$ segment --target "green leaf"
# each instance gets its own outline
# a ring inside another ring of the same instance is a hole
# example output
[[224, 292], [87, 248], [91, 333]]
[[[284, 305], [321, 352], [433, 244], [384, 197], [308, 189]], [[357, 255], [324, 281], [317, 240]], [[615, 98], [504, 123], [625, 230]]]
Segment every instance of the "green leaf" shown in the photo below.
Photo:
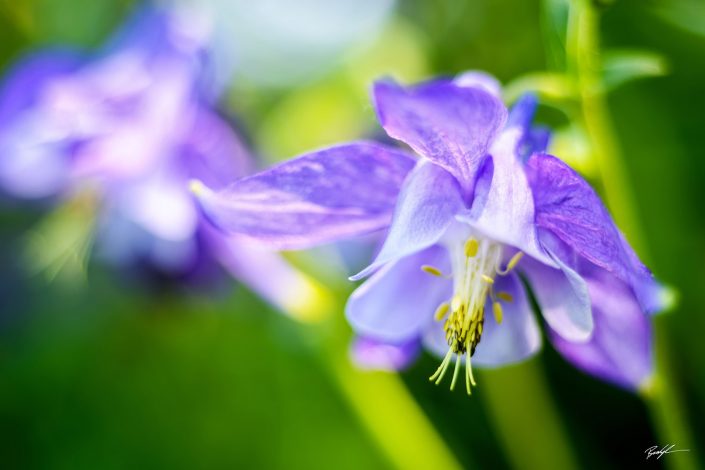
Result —
[[543, 0], [542, 5], [542, 31], [544, 42], [546, 46], [547, 60], [551, 69], [560, 70], [564, 69], [565, 65], [566, 32], [568, 27], [568, 19], [570, 7], [570, 0]]
[[668, 71], [666, 60], [660, 55], [651, 51], [628, 50], [606, 51], [603, 56], [603, 69], [602, 73], [603, 83], [607, 90], [611, 90], [631, 81], [642, 78], [661, 76], [665, 75]]

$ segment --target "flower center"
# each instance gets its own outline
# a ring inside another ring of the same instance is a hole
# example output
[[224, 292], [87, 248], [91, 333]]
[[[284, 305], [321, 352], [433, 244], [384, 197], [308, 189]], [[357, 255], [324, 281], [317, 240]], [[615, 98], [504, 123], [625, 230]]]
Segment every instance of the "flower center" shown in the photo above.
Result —
[[[495, 276], [507, 274], [516, 265], [523, 255], [520, 251], [512, 257], [504, 271], [499, 270], [502, 256], [502, 246], [490, 240], [471, 237], [463, 241], [454, 243], [449, 247], [454, 285], [453, 294], [449, 302], [443, 302], [436, 311], [435, 318], [438, 322], [445, 318], [444, 327], [445, 335], [449, 350], [437, 370], [429, 379], [439, 384], [442, 380], [455, 354], [456, 362], [451, 385], [453, 391], [459, 373], [461, 360], [465, 358], [465, 377], [467, 394], [471, 394], [471, 385], [475, 385], [471, 364], [471, 359], [482, 336], [485, 317], [485, 306], [488, 295], [492, 301], [492, 308], [497, 324], [502, 322], [502, 308], [498, 298], [507, 301], [511, 301], [511, 295], [501, 292], [495, 295], [493, 288]], [[425, 271], [435, 275], [443, 275], [435, 268], [424, 266]]]

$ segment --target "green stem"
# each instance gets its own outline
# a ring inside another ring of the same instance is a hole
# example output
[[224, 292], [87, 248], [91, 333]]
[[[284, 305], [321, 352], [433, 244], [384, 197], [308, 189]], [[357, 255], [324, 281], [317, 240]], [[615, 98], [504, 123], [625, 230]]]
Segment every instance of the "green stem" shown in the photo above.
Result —
[[666, 444], [676, 444], [677, 449], [689, 449], [689, 452], [680, 452], [670, 455], [667, 463], [670, 468], [681, 470], [697, 470], [697, 456], [682, 405], [682, 398], [670, 365], [670, 344], [667, 332], [666, 317], [657, 317], [655, 321], [656, 344], [658, 348], [656, 356], [656, 368], [658, 372], [648, 389], [642, 390], [642, 396], [648, 403], [652, 418], [659, 433], [659, 438]]
[[[349, 335], [342, 319], [338, 312], [342, 311], [342, 306], [329, 303], [319, 303], [318, 308], [322, 311], [316, 317], [327, 317], [328, 321], [319, 327], [331, 327], [330, 331], [322, 331], [322, 341], [318, 346], [322, 363], [354, 413], [373, 438], [375, 442], [394, 468], [440, 468], [454, 470], [462, 467], [397, 374], [382, 372], [368, 372], [357, 369], [351, 363], [348, 352]], [[330, 299], [334, 298], [333, 293], [327, 293]]]
[[482, 389], [481, 395], [512, 465], [516, 469], [558, 468], [567, 470], [579, 468], [572, 454], [567, 435], [553, 406], [540, 363], [536, 358], [522, 364], [495, 370], [483, 371], [480, 380]]
[[[619, 225], [642, 256], [646, 258], [646, 246], [636, 212], [634, 198], [630, 188], [617, 139], [614, 134], [600, 73], [599, 16], [590, 0], [576, 0], [572, 3], [568, 41], [568, 71], [574, 73], [579, 88], [582, 107], [582, 118], [591, 143], [607, 201]], [[690, 452], [681, 452], [670, 455], [667, 463], [675, 469], [688, 470], [697, 468], [695, 451], [685, 413], [682, 407], [683, 400], [678, 383], [670, 372], [668, 335], [662, 318], [655, 321], [655, 343], [656, 365], [653, 382], [650, 388], [642, 394], [648, 405], [661, 445], [673, 444], [682, 449], [690, 449]]]
[[592, 145], [593, 150], [592, 154], [595, 159], [604, 189], [606, 199], [617, 223], [627, 236], [635, 249], [645, 256], [645, 243], [641, 238], [641, 232], [634, 197], [630, 189], [627, 173], [621, 157], [618, 143], [613, 128], [601, 79], [601, 68], [599, 38], [599, 17], [589, 0], [576, 0], [571, 11], [567, 46], [569, 72], [575, 75], [580, 95], [583, 122]]
[[460, 464], [444, 442], [397, 374], [381, 372], [365, 372], [355, 369], [347, 356], [338, 351], [326, 356], [325, 363], [332, 377], [360, 421], [372, 436], [395, 469], [426, 468], [461, 469]]

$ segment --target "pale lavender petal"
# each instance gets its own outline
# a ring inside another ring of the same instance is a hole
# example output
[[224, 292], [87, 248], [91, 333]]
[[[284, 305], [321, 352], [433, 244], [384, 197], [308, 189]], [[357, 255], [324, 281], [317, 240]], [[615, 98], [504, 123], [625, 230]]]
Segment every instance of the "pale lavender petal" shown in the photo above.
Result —
[[404, 141], [418, 153], [443, 167], [458, 179], [466, 195], [470, 196], [479, 167], [497, 133], [504, 125], [507, 115], [506, 109], [499, 99], [480, 88], [461, 87], [449, 81], [431, 81], [412, 87], [405, 88], [390, 80], [377, 82], [374, 87], [374, 99], [379, 121], [390, 137]]
[[153, 173], [136, 180], [114, 187], [107, 202], [107, 210], [118, 210], [124, 216], [143, 228], [157, 238], [175, 241], [189, 239], [194, 236], [199, 219], [198, 209], [187, 189], [185, 176], [178, 169], [165, 164]]
[[407, 179], [399, 196], [391, 227], [379, 254], [371, 265], [356, 275], [351, 277], [351, 280], [358, 280], [370, 274], [383, 265], [391, 261], [421, 250], [438, 242], [459, 211], [464, 207], [460, 190], [456, 179], [441, 167], [426, 161], [420, 161]]
[[501, 99], [501, 83], [496, 78], [491, 75], [481, 71], [467, 71], [455, 77], [453, 81], [456, 85], [463, 87], [480, 88], [496, 97]]
[[[56, 195], [67, 188], [71, 166], [65, 146], [45, 145], [37, 135], [32, 135], [37, 128], [31, 123], [14, 124], [7, 135], [0, 135], [0, 188], [12, 196], [30, 199], [41, 198]], [[21, 129], [25, 124], [32, 128], [28, 134]]]
[[387, 343], [364, 337], [358, 337], [354, 341], [351, 347], [350, 353], [352, 361], [360, 368], [364, 370], [371, 370], [394, 371], [403, 369], [409, 366], [418, 355], [420, 351], [420, 343], [417, 339], [407, 342], [399, 344]]
[[592, 338], [587, 343], [573, 343], [551, 330], [550, 338], [557, 350], [567, 359], [581, 369], [600, 378], [629, 389], [636, 389], [647, 384], [653, 372], [652, 338], [649, 318], [642, 311], [637, 301], [628, 285], [603, 270], [594, 269], [594, 273], [586, 276], [592, 301], [595, 326]]
[[587, 341], [592, 334], [594, 325], [592, 314], [591, 301], [585, 280], [576, 272], [564, 263], [557, 256], [552, 255], [559, 269], [556, 269], [530, 259], [522, 261], [522, 269], [529, 278], [529, 283], [544, 318], [554, 331], [567, 340], [576, 342]]
[[[473, 365], [490, 368], [518, 362], [526, 359], [536, 353], [541, 348], [541, 335], [539, 327], [533, 313], [524, 288], [518, 277], [513, 273], [507, 276], [496, 278], [495, 288], [496, 292], [505, 292], [511, 295], [513, 299], [509, 302], [500, 300], [503, 312], [502, 324], [497, 323], [492, 310], [492, 302], [488, 299], [485, 308], [484, 331], [480, 342], [472, 358]], [[438, 356], [443, 357], [448, 350], [448, 346], [443, 328], [443, 322], [430, 323], [424, 335], [424, 345]]]
[[184, 62], [170, 59], [149, 58], [139, 55], [139, 51], [124, 51], [93, 63], [73, 77], [53, 86], [47, 95], [46, 106], [56, 120], [65, 122], [67, 137], [81, 143], [74, 151], [74, 178], [99, 177], [113, 179], [134, 177], [150, 171], [172, 153], [191, 124], [195, 111], [193, 97], [194, 73]]
[[201, 184], [192, 185], [205, 213], [215, 225], [228, 232], [241, 234], [278, 249], [300, 249], [385, 228], [391, 221], [395, 202], [405, 177], [414, 165], [414, 160], [406, 154], [393, 148], [370, 142], [357, 142], [318, 150], [278, 165], [270, 169], [235, 182], [222, 191], [213, 191]]
[[[458, 220], [467, 223], [486, 236], [519, 249], [531, 256], [551, 266], [556, 265], [539, 244], [534, 218], [534, 201], [531, 189], [523, 168], [523, 164], [516, 152], [517, 146], [524, 130], [516, 126], [504, 131], [493, 145], [491, 150], [492, 166], [491, 180], [485, 192], [486, 185], [479, 181], [475, 193], [475, 201], [471, 210], [459, 215]], [[485, 169], [480, 179], [484, 181]]]
[[437, 307], [451, 296], [452, 284], [450, 280], [428, 274], [420, 269], [424, 265], [431, 265], [445, 272], [449, 270], [450, 262], [446, 251], [437, 245], [389, 264], [373, 275], [354, 291], [348, 301], [346, 308], [346, 315], [355, 332], [359, 335], [386, 342], [397, 343], [420, 337], [423, 327], [432, 317]]
[[577, 173], [560, 160], [552, 156], [543, 154], [534, 154], [527, 162], [526, 171], [533, 191], [536, 210], [536, 223], [538, 227], [548, 230], [581, 256], [597, 266], [610, 272], [633, 288], [643, 308], [649, 312], [660, 306], [657, 293], [660, 289], [649, 270], [639, 261], [615, 225], [606, 209], [595, 192]]

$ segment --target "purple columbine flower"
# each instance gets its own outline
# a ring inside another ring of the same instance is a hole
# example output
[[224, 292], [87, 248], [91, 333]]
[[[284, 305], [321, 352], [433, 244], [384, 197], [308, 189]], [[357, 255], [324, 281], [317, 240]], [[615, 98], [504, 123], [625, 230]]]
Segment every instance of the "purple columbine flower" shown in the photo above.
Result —
[[369, 278], [350, 296], [345, 313], [361, 340], [354, 346], [354, 355], [369, 364], [398, 366], [407, 363], [419, 341], [443, 360], [431, 379], [439, 383], [452, 368], [451, 389], [456, 384], [463, 361], [467, 393], [475, 383], [470, 362], [488, 368], [524, 360], [540, 348], [541, 334], [524, 284], [529, 284], [547, 325], [548, 335], [559, 352], [582, 369], [627, 388], [639, 387], [650, 377], [652, 369], [650, 321], [646, 313], [662, 307], [661, 289], [629, 246], [592, 188], [562, 161], [544, 153], [548, 139], [546, 130], [530, 126], [537, 101], [530, 95], [520, 100], [509, 113], [498, 97], [498, 83], [486, 75], [471, 72], [454, 79], [434, 80], [407, 88], [387, 79], [374, 84], [374, 103], [380, 123], [389, 136], [408, 144], [421, 158], [417, 160], [404, 151], [378, 144], [355, 142], [313, 152], [240, 180], [221, 191], [199, 187], [200, 202], [211, 219], [222, 228], [286, 249], [302, 248], [378, 229], [388, 229], [387, 237], [374, 263], [351, 279]]
[[167, 276], [191, 279], [201, 266], [215, 261], [277, 305], [293, 309], [294, 291], [311, 292], [311, 285], [274, 254], [234, 236], [226, 236], [212, 228], [201, 215], [187, 182], [196, 177], [216, 189], [244, 175], [253, 167], [248, 152], [227, 121], [216, 112], [214, 104], [219, 91], [218, 74], [209, 58], [209, 23], [198, 11], [147, 8], [139, 10], [131, 21], [110, 40], [101, 52], [90, 57], [73, 52], [52, 50], [34, 54], [17, 65], [4, 82], [0, 95], [0, 189], [17, 198], [46, 200], [65, 199], [87, 190], [100, 201], [97, 225], [98, 251], [113, 262], [130, 265], [147, 263]]

